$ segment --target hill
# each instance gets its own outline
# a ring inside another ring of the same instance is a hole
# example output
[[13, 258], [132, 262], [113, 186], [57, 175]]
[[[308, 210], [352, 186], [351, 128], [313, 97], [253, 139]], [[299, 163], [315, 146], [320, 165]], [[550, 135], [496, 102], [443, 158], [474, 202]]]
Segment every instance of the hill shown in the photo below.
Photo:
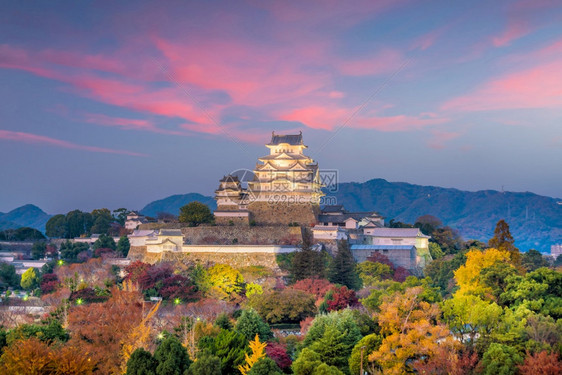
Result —
[[[487, 190], [474, 192], [463, 191], [456, 189], [431, 186], [423, 186], [400, 182], [389, 182], [383, 179], [373, 179], [363, 183], [339, 183], [337, 192], [327, 194], [336, 198], [338, 204], [343, 204], [348, 211], [376, 211], [385, 216], [387, 223], [391, 219], [413, 224], [418, 217], [427, 214], [440, 218], [444, 224], [456, 228], [465, 239], [475, 239], [486, 241], [493, 236], [494, 225], [501, 219], [505, 219], [509, 224], [517, 246], [523, 251], [533, 248], [545, 252], [550, 252], [550, 245], [562, 242], [562, 207], [556, 199], [527, 192], [522, 193]], [[212, 197], [194, 194], [172, 196], [149, 204], [141, 212], [146, 215], [154, 216], [159, 212], [167, 212], [178, 215], [180, 207], [194, 200], [202, 201], [212, 209], [216, 209], [216, 204]]]
[[529, 193], [502, 192], [490, 190], [471, 192], [432, 186], [423, 186], [399, 182], [389, 182], [383, 179], [375, 179], [362, 183], [340, 183], [337, 192], [329, 194], [336, 197], [338, 204], [342, 204], [350, 211], [377, 211], [387, 218], [387, 222], [392, 219], [413, 224], [420, 215], [428, 214], [438, 217], [446, 224], [457, 229], [465, 239], [475, 239], [486, 241], [493, 236], [494, 225], [501, 219], [505, 219], [509, 224], [517, 246], [524, 251], [532, 248], [549, 253], [551, 244], [562, 243], [562, 205], [557, 204], [557, 199]]
[[45, 232], [45, 225], [51, 216], [36, 206], [31, 204], [28, 204], [17, 208], [7, 213], [0, 213], [0, 230], [12, 228], [27, 227], [34, 228], [42, 232]]
[[140, 212], [144, 215], [152, 217], [156, 217], [158, 213], [164, 212], [179, 216], [179, 209], [183, 206], [193, 201], [199, 201], [209, 206], [212, 210], [216, 209], [216, 203], [213, 198], [196, 193], [188, 193], [190, 194], [175, 195], [159, 200], [147, 204]]

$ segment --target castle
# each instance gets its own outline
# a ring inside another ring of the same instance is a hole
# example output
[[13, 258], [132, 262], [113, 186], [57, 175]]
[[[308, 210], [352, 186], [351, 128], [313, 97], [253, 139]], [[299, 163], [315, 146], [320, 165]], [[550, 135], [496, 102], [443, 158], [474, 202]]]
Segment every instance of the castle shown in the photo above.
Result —
[[228, 175], [221, 178], [219, 187], [215, 192], [215, 198], [217, 202], [217, 209], [214, 213], [216, 224], [229, 224], [286, 225], [290, 224], [307, 225], [316, 224], [320, 211], [320, 199], [323, 195], [318, 165], [313, 159], [303, 153], [307, 147], [303, 142], [302, 132], [296, 135], [276, 135], [273, 131], [271, 140], [266, 146], [269, 150], [269, 155], [259, 157], [254, 171], [246, 171], [243, 177], [247, 177], [247, 188], [243, 188], [240, 176], [234, 175]]
[[223, 177], [215, 194], [217, 208], [214, 213], [216, 225], [186, 228], [179, 226], [143, 224], [129, 236], [132, 252], [140, 251], [145, 259], [163, 259], [182, 254], [198, 261], [231, 263], [241, 259], [247, 263], [270, 266], [275, 263], [275, 254], [289, 253], [297, 250], [303, 238], [302, 228], [310, 228], [316, 246], [334, 252], [338, 240], [348, 240], [355, 259], [360, 262], [377, 253], [387, 256], [396, 266], [401, 266], [416, 274], [431, 260], [428, 243], [429, 238], [417, 228], [384, 228], [384, 218], [376, 212], [349, 212], [341, 205], [320, 206], [323, 195], [321, 177], [318, 164], [303, 152], [307, 147], [303, 142], [303, 134], [281, 135], [273, 133], [267, 146], [270, 155], [259, 157], [254, 170], [241, 170]]

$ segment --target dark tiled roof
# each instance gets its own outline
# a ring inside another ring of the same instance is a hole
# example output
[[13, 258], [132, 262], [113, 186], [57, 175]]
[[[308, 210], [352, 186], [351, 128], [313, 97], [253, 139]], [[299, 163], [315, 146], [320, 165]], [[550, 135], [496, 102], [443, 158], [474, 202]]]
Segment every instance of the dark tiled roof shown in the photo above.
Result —
[[343, 205], [327, 205], [322, 209], [322, 213], [335, 212], [340, 212], [345, 213], [345, 209], [344, 209]]
[[239, 182], [239, 180], [237, 176], [229, 175], [225, 176], [219, 181], [222, 182]]
[[358, 221], [364, 218], [374, 216], [378, 216], [378, 214], [374, 212], [365, 212], [349, 213], [345, 212], [337, 215], [331, 214], [319, 214], [318, 221], [322, 223], [330, 223], [328, 222], [337, 223], [343, 223], [346, 219], [352, 218]]
[[179, 229], [160, 229], [159, 234], [159, 235], [166, 236], [181, 236], [182, 234], [181, 230]]
[[274, 135], [276, 134], [272, 133], [271, 143], [270, 141], [269, 145], [278, 145], [284, 143], [286, 143], [292, 145], [299, 145], [303, 144], [302, 137], [302, 131], [300, 134], [294, 135]]

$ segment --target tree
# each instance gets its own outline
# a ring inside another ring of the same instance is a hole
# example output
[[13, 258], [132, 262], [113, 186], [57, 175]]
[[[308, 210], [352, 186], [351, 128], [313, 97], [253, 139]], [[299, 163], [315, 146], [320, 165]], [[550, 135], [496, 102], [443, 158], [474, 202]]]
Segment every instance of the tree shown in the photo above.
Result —
[[264, 340], [268, 340], [274, 337], [268, 324], [264, 322], [258, 313], [252, 309], [248, 310], [244, 310], [238, 319], [235, 326], [235, 330], [240, 333], [248, 340], [249, 340], [257, 334]]
[[184, 373], [189, 367], [192, 362], [189, 357], [186, 349], [176, 337], [170, 334], [158, 347], [154, 353], [154, 357], [158, 363], [156, 370], [156, 375], [183, 375]]
[[221, 375], [221, 361], [218, 357], [211, 354], [207, 352], [203, 352], [200, 356], [198, 356], [196, 361], [191, 364], [187, 372], [187, 375]]
[[280, 291], [274, 291], [258, 295], [254, 295], [250, 300], [250, 306], [254, 308], [268, 323], [297, 323], [309, 316], [314, 316], [317, 310], [315, 304], [315, 299], [311, 294], [298, 290], [288, 288]]
[[492, 331], [498, 324], [503, 312], [502, 308], [493, 302], [485, 301], [476, 296], [470, 295], [457, 295], [452, 299], [446, 300], [443, 304], [443, 315], [452, 332], [462, 344], [466, 344], [473, 346], [477, 337], [484, 338], [490, 335]]
[[130, 249], [130, 243], [127, 236], [122, 236], [118, 241], [116, 250], [121, 256], [126, 258]]
[[125, 224], [126, 218], [130, 211], [128, 209], [124, 208], [120, 208], [113, 210], [113, 218], [119, 225], [124, 226]]
[[516, 267], [520, 265], [520, 258], [521, 256], [519, 250], [515, 247], [514, 243], [514, 239], [510, 232], [509, 225], [502, 218], [496, 225], [494, 232], [494, 236], [490, 239], [488, 243], [489, 247], [497, 249], [501, 251], [505, 251], [509, 253], [511, 261]]
[[549, 263], [538, 250], [531, 249], [524, 253], [521, 257], [521, 264], [526, 271], [530, 272], [542, 267], [548, 267]]
[[126, 375], [151, 375], [155, 374], [156, 369], [158, 362], [154, 358], [151, 353], [147, 351], [143, 348], [137, 348], [131, 355], [127, 362], [127, 366]]
[[197, 201], [193, 201], [182, 207], [180, 209], [179, 221], [182, 223], [187, 223], [192, 226], [196, 226], [200, 224], [207, 223], [213, 223], [214, 217], [210, 210], [208, 206], [202, 203]]
[[323, 299], [326, 293], [331, 289], [334, 284], [330, 283], [327, 279], [314, 279], [308, 278], [304, 279], [298, 281], [290, 287], [293, 289], [300, 290], [310, 294], [314, 295], [317, 300]]
[[114, 219], [112, 215], [110, 210], [106, 208], [100, 209], [94, 209], [91, 214], [93, 224], [90, 229], [90, 233], [103, 234], [107, 234], [111, 224]]
[[491, 296], [492, 288], [484, 284], [481, 278], [481, 270], [487, 267], [493, 266], [497, 262], [508, 262], [510, 259], [510, 255], [508, 252], [499, 250], [494, 248], [491, 248], [483, 252], [476, 250], [469, 251], [466, 255], [467, 259], [465, 265], [461, 266], [458, 270], [454, 272], [455, 278], [459, 286], [459, 288], [455, 295], [463, 295], [470, 294], [482, 296]]
[[234, 374], [238, 373], [238, 366], [244, 362], [245, 354], [247, 350], [247, 340], [244, 335], [235, 331], [225, 330], [221, 330], [216, 337], [207, 337], [199, 341], [199, 346], [202, 351], [207, 351], [211, 354], [220, 358], [221, 364], [221, 370], [223, 374]]
[[90, 213], [79, 211], [81, 210], [75, 210], [67, 213], [66, 218], [66, 227], [67, 229], [66, 234], [66, 238], [72, 238], [79, 237], [80, 235], [89, 233], [90, 229], [92, 225], [92, 218]]
[[94, 251], [100, 248], [108, 248], [114, 250], [116, 249], [116, 245], [114, 239], [106, 234], [101, 234], [98, 239], [94, 242], [93, 247]]
[[297, 359], [293, 362], [292, 369], [295, 375], [320, 375], [325, 374], [340, 375], [344, 374], [337, 367], [328, 365], [322, 361], [320, 355], [312, 350], [308, 348], [304, 348], [301, 352]]
[[347, 372], [348, 368], [348, 360], [353, 348], [362, 337], [361, 332], [357, 324], [354, 316], [352, 310], [348, 309], [336, 312], [331, 312], [325, 315], [318, 315], [314, 320], [303, 343], [303, 347], [310, 349], [319, 356], [319, 360], [329, 365], [337, 367], [340, 371]]
[[518, 366], [519, 369], [522, 375], [557, 375], [562, 373], [562, 361], [559, 360], [557, 353], [554, 352], [550, 354], [546, 351], [542, 351], [534, 354], [528, 352], [524, 360], [523, 364]]
[[51, 369], [50, 350], [48, 344], [41, 341], [34, 337], [29, 339], [19, 340], [4, 349], [4, 352], [1, 357], [0, 366], [0, 372], [7, 374], [49, 374]]
[[10, 264], [4, 262], [0, 262], [0, 287], [16, 287], [20, 286], [20, 278], [17, 274], [14, 266]]
[[418, 361], [425, 362], [437, 355], [439, 347], [447, 347], [450, 352], [455, 351], [455, 341], [451, 336], [447, 327], [437, 321], [440, 312], [437, 304], [431, 304], [424, 301], [420, 297], [423, 291], [422, 287], [407, 288], [404, 293], [397, 292], [390, 296], [385, 297], [378, 317], [383, 339], [379, 348], [371, 353], [368, 358], [372, 362], [376, 361], [384, 373], [393, 374], [400, 374], [413, 371], [413, 365]]
[[216, 264], [208, 270], [209, 281], [212, 287], [212, 290], [218, 294], [221, 298], [226, 299], [238, 295], [242, 290], [242, 285], [244, 281], [242, 274], [240, 272], [229, 265], [225, 264]]
[[[378, 350], [382, 342], [382, 337], [377, 334], [371, 334], [362, 338], [354, 347], [349, 358], [349, 370], [351, 374], [364, 374], [360, 371], [362, 367], [364, 371], [368, 369], [369, 365], [368, 358], [368, 354]], [[363, 363], [360, 361], [363, 360]]]
[[299, 251], [295, 252], [291, 261], [291, 272], [292, 280], [296, 281], [309, 278], [315, 279], [324, 278], [325, 270], [325, 262], [323, 253], [312, 248], [312, 235], [308, 229], [303, 228], [303, 241], [300, 247]]
[[354, 290], [349, 289], [345, 286], [335, 286], [326, 294], [325, 299], [320, 308], [321, 311], [335, 311], [344, 309], [350, 307], [357, 306], [359, 303], [356, 295]]
[[268, 343], [260, 342], [259, 336], [257, 333], [252, 341], [249, 342], [249, 348], [252, 352], [251, 356], [245, 353], [245, 362], [243, 365], [239, 365], [238, 368], [243, 375], [247, 375], [252, 368], [256, 362], [265, 357], [265, 348]]
[[441, 248], [438, 244], [433, 242], [429, 242], [429, 251], [432, 258], [433, 259], [439, 259], [443, 257], [445, 255], [444, 254]]
[[67, 238], [67, 226], [66, 219], [65, 215], [59, 214], [52, 217], [47, 221], [46, 226], [46, 232], [45, 232], [48, 237], [57, 238]]
[[251, 369], [247, 374], [250, 375], [283, 375], [283, 373], [277, 365], [273, 360], [267, 357], [263, 357], [254, 364]]
[[329, 281], [335, 284], [343, 285], [351, 289], [359, 289], [360, 285], [360, 280], [356, 270], [356, 264], [347, 241], [342, 240], [338, 242], [338, 250], [334, 258], [331, 263], [328, 274]]
[[284, 345], [274, 342], [269, 342], [266, 347], [266, 353], [268, 357], [272, 359], [281, 370], [285, 371], [289, 370], [292, 363], [290, 356], [288, 355], [286, 347]]
[[510, 346], [498, 343], [492, 343], [484, 354], [480, 364], [482, 370], [481, 373], [487, 375], [509, 375], [517, 373], [517, 366], [523, 362], [523, 359], [516, 349]]
[[443, 224], [441, 220], [435, 216], [429, 215], [424, 215], [417, 218], [414, 227], [418, 228], [426, 235], [431, 236], [436, 229], [441, 228]]
[[36, 260], [41, 259], [45, 257], [46, 248], [46, 244], [43, 240], [39, 242], [35, 242], [32, 247], [31, 254], [32, 254], [32, 258]]
[[31, 290], [35, 289], [38, 285], [39, 279], [37, 273], [34, 267], [30, 268], [22, 274], [21, 281], [21, 287], [26, 290]]

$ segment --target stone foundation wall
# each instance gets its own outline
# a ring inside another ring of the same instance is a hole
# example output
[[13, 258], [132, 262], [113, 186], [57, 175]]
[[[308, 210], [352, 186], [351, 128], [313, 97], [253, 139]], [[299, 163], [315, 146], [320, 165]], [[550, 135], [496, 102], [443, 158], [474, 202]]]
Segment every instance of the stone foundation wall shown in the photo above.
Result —
[[229, 225], [225, 226], [189, 227], [182, 228], [182, 232], [184, 236], [184, 242], [188, 244], [218, 245], [239, 244], [257, 245], [264, 244], [287, 245], [295, 245], [302, 242], [302, 235], [300, 227], [279, 226], [232, 226]]
[[219, 217], [215, 216], [215, 223], [222, 226], [227, 225], [236, 225], [249, 226], [250, 221], [248, 216], [242, 217]]
[[252, 214], [253, 218], [257, 224], [272, 225], [287, 225], [290, 223], [297, 223], [301, 225], [309, 226], [316, 223], [320, 210], [318, 205], [307, 203], [280, 203], [270, 204], [266, 202], [253, 202], [248, 205], [248, 209]]
[[177, 265], [184, 264], [186, 265], [192, 262], [208, 265], [217, 264], [217, 263], [226, 264], [238, 269], [251, 266], [262, 266], [272, 271], [276, 276], [280, 276], [284, 275], [277, 263], [275, 254], [263, 253], [254, 253], [250, 254], [238, 253], [179, 253], [172, 252], [154, 253], [146, 253], [146, 246], [132, 246], [128, 257], [131, 261], [140, 260], [144, 262], [153, 264], [161, 261], [172, 262]]

